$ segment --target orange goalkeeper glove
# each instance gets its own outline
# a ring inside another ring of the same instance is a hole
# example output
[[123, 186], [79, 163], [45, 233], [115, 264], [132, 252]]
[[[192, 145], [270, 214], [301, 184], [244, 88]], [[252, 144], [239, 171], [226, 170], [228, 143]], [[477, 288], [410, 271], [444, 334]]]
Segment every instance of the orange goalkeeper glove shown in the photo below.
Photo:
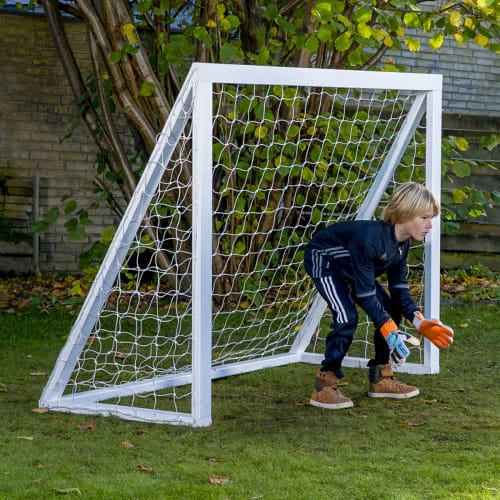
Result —
[[417, 310], [414, 317], [413, 323], [419, 333], [433, 343], [437, 347], [441, 349], [449, 347], [453, 341], [453, 337], [454, 333], [452, 328], [444, 324], [440, 321], [436, 319], [428, 320]]

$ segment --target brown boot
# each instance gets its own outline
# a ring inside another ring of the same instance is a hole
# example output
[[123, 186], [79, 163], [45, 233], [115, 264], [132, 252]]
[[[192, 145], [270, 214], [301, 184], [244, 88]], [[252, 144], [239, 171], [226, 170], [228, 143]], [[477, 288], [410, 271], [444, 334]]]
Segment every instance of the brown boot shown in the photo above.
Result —
[[367, 396], [374, 398], [393, 398], [397, 399], [410, 398], [419, 395], [419, 389], [413, 386], [405, 384], [394, 378], [392, 368], [390, 364], [369, 367], [370, 389]]
[[310, 405], [328, 409], [338, 409], [351, 407], [353, 406], [353, 402], [342, 394], [338, 388], [339, 378], [332, 372], [319, 371], [316, 375], [314, 389], [310, 401]]

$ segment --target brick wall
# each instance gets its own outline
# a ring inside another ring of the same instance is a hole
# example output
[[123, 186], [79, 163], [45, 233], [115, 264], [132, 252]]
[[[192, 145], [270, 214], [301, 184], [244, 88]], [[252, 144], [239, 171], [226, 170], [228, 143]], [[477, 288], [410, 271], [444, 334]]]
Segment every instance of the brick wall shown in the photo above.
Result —
[[[79, 206], [86, 208], [90, 205], [96, 148], [86, 128], [77, 117], [77, 110], [64, 72], [43, 16], [0, 13], [0, 177], [40, 178], [40, 217], [44, 216], [50, 208], [61, 205], [61, 196], [69, 195], [79, 202]], [[84, 242], [71, 242], [63, 225], [67, 218], [61, 218], [61, 222], [40, 235], [39, 252], [39, 268], [43, 271], [76, 271], [78, 255], [100, 234], [101, 227], [114, 223], [114, 218], [104, 206], [97, 210], [90, 210], [90, 216], [96, 224], [89, 229], [89, 233]], [[86, 30], [82, 23], [67, 21], [70, 42], [78, 58], [85, 62], [87, 56], [87, 41]], [[68, 139], [62, 140], [73, 126], [72, 134]]]
[[500, 116], [500, 94], [499, 90], [500, 74], [500, 55], [489, 51], [469, 42], [461, 46], [451, 40], [446, 40], [438, 51], [433, 51], [425, 38], [409, 33], [412, 38], [420, 39], [421, 49], [418, 53], [405, 51], [395, 55], [390, 55], [396, 63], [404, 65], [409, 72], [443, 74], [443, 109], [444, 113]]
[[[0, 177], [40, 178], [40, 217], [44, 216], [51, 207], [60, 206], [60, 198], [66, 194], [76, 199], [80, 206], [87, 208], [94, 199], [91, 195], [96, 149], [85, 126], [77, 119], [77, 111], [65, 75], [43, 16], [0, 12]], [[409, 71], [440, 73], [444, 75], [443, 109], [448, 132], [453, 133], [470, 129], [476, 132], [483, 127], [498, 130], [498, 116], [500, 112], [499, 71], [498, 56], [469, 44], [462, 48], [450, 42], [435, 53], [423, 41], [421, 53], [403, 53], [391, 56], [399, 63], [406, 65]], [[39, 270], [69, 272], [77, 270], [78, 255], [97, 239], [102, 227], [118, 222], [105, 206], [89, 211], [94, 222], [84, 242], [70, 242], [63, 226], [65, 219], [40, 235], [39, 250]], [[67, 21], [67, 31], [77, 57], [85, 63], [87, 55], [85, 26], [75, 21]], [[70, 127], [74, 125], [72, 136], [62, 142]]]

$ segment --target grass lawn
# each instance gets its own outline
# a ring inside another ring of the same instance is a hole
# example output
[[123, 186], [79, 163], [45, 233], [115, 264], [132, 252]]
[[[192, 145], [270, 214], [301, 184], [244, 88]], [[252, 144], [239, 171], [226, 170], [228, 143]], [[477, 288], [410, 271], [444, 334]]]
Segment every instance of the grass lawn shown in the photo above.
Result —
[[443, 307], [442, 320], [456, 328], [454, 346], [441, 354], [441, 371], [435, 376], [400, 375], [401, 380], [419, 386], [421, 396], [405, 401], [368, 399], [366, 370], [347, 369], [345, 393], [354, 400], [355, 408], [333, 411], [323, 410], [304, 404], [309, 398], [316, 366], [299, 364], [219, 380], [213, 383], [213, 425], [206, 428], [145, 424], [112, 418], [56, 413], [35, 414], [39, 397], [75, 317], [62, 308], [0, 313], [0, 424], [0, 499], [76, 498], [93, 499], [465, 499], [500, 498], [500, 453], [498, 345], [499, 306], [486, 304]]

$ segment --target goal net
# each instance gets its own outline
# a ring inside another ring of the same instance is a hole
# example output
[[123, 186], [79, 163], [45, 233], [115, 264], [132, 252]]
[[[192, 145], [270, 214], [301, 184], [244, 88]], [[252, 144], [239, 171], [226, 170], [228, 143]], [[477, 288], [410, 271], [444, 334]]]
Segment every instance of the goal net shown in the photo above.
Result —
[[[213, 379], [296, 362], [320, 364], [331, 317], [301, 265], [304, 245], [317, 230], [336, 221], [374, 218], [395, 186], [410, 179], [425, 183], [439, 199], [440, 187], [441, 76], [432, 75], [206, 64], [193, 64], [98, 273], [40, 399], [40, 406], [59, 411], [117, 416], [138, 421], [206, 426], [212, 423], [211, 398]], [[427, 243], [413, 248], [409, 262], [409, 279], [414, 297], [428, 316], [439, 316], [439, 227], [437, 222]], [[361, 322], [344, 365], [365, 368], [372, 349], [372, 328], [366, 318]], [[428, 341], [413, 349], [410, 360], [401, 369], [413, 373], [436, 373], [439, 368], [438, 351]]]

